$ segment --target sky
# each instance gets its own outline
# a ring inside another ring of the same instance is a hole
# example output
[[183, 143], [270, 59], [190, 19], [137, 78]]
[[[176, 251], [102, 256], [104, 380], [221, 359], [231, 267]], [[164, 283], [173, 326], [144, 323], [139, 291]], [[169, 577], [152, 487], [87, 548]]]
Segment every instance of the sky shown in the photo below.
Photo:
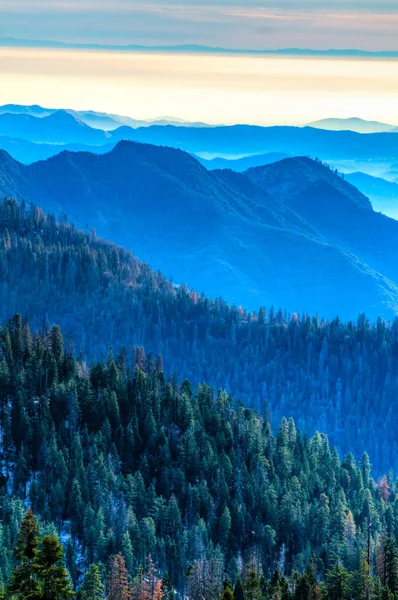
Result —
[[67, 50], [0, 48], [0, 103], [38, 104], [53, 108], [91, 109], [131, 116], [140, 119], [173, 116], [192, 121], [203, 121], [215, 124], [249, 123], [262, 125], [285, 124], [301, 125], [323, 117], [359, 117], [384, 121], [398, 126], [398, 60], [389, 60], [267, 56], [148, 53], [142, 52], [102, 52]]
[[8, 37], [82, 43], [162, 45], [172, 45], [189, 43], [230, 48], [254, 49], [305, 48], [323, 49], [334, 48], [339, 49], [354, 48], [368, 50], [397, 50], [398, 12], [397, 0], [248, 0], [244, 2], [237, 0], [6, 0], [0, 0], [0, 37]]
[[[326, 117], [359, 117], [398, 124], [398, 60], [309, 57], [256, 56], [240, 55], [171, 54], [166, 51], [147, 53], [97, 52], [66, 49], [0, 47], [0, 103], [38, 104], [58, 108], [91, 109], [122, 114], [141, 119], [168, 116], [211, 123], [302, 124]], [[371, 51], [398, 51], [398, 0], [390, 0], [212, 0], [0, 0], [0, 38], [53, 41], [75, 44], [166, 46], [193, 44], [244, 50], [307, 48], [316, 50], [337, 49], [355, 49]]]

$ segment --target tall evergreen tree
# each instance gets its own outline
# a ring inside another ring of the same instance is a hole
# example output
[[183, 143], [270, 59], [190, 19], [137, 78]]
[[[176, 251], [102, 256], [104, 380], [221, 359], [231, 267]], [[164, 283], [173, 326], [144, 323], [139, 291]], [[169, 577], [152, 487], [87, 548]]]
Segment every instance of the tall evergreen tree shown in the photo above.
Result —
[[165, 600], [173, 600], [174, 598], [174, 592], [171, 580], [169, 575], [167, 571], [166, 571], [163, 576], [162, 580], [162, 584], [161, 588], [163, 593], [163, 596]]
[[326, 587], [328, 600], [348, 600], [350, 596], [350, 576], [347, 570], [340, 562], [340, 561], [336, 555], [334, 563], [331, 569], [327, 572], [326, 579]]
[[12, 595], [19, 600], [39, 600], [42, 596], [42, 590], [40, 582], [38, 578], [38, 564], [37, 566], [39, 540], [38, 529], [38, 524], [32, 511], [28, 510], [22, 522], [18, 536], [17, 543], [14, 550], [14, 554], [18, 564], [13, 568], [11, 579], [8, 588], [8, 594]]
[[245, 583], [244, 587], [245, 597], [246, 600], [260, 600], [261, 594], [260, 582], [258, 577], [253, 566], [251, 566], [248, 571], [245, 578]]
[[380, 574], [383, 585], [389, 589], [392, 594], [398, 593], [398, 553], [397, 544], [390, 533], [385, 539], [382, 549]]
[[234, 592], [234, 600], [245, 600], [245, 598], [243, 586], [240, 578], [239, 577], [235, 585]]
[[96, 564], [91, 564], [89, 568], [86, 572], [81, 586], [77, 595], [78, 600], [103, 600], [105, 591], [103, 583], [99, 566]]
[[221, 600], [234, 600], [234, 594], [230, 586], [228, 585], [227, 585], [224, 590], [222, 595]]
[[37, 557], [37, 571], [43, 583], [42, 600], [68, 600], [74, 596], [71, 583], [71, 579], [64, 565], [64, 554], [62, 545], [59, 540], [57, 534], [53, 534], [45, 535], [41, 541]]

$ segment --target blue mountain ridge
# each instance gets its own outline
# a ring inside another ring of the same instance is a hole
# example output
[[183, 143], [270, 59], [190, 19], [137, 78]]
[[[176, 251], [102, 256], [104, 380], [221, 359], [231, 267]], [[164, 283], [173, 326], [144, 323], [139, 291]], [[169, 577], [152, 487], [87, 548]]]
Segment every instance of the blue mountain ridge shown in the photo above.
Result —
[[222, 296], [229, 301], [249, 307], [272, 304], [299, 312], [304, 310], [324, 316], [339, 315], [343, 318], [354, 318], [363, 310], [371, 317], [382, 316], [390, 319], [398, 312], [398, 223], [374, 211], [368, 198], [324, 165], [305, 157], [286, 159], [275, 164], [252, 169], [242, 174], [227, 170], [209, 171], [194, 158], [181, 150], [122, 141], [109, 154], [97, 155], [86, 152], [64, 152], [50, 159], [25, 166], [0, 152], [0, 193], [40, 205], [56, 214], [66, 213], [79, 227], [95, 227], [99, 235], [126, 246], [156, 269], [160, 269], [177, 283], [184, 283], [213, 297]]

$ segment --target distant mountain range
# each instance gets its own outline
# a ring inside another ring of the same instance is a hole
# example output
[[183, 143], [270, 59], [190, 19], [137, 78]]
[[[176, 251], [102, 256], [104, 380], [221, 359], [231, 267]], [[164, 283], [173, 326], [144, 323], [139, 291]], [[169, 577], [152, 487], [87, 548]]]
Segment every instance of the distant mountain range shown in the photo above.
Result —
[[[91, 127], [108, 131], [112, 131], [123, 125], [125, 125], [134, 129], [141, 127], [149, 127], [153, 125], [173, 125], [183, 127], [213, 127], [215, 126], [201, 122], [192, 122], [171, 116], [148, 119], [136, 119], [126, 116], [90, 110], [59, 109], [42, 107], [38, 105], [29, 105], [7, 104], [0, 106], [0, 114], [25, 114], [37, 117], [44, 117], [60, 111], [67, 112]], [[333, 131], [354, 131], [358, 133], [369, 133], [398, 132], [398, 127], [394, 125], [352, 117], [353, 118], [329, 118], [316, 121], [307, 124], [308, 127]]]
[[20, 114], [6, 113], [0, 114], [0, 135], [15, 138], [25, 139], [33, 142], [59, 144], [78, 143], [96, 145], [103, 145], [111, 142], [111, 135], [104, 131], [92, 128], [78, 118], [63, 110], [59, 110], [48, 115], [40, 117], [29, 114]]
[[7, 47], [56, 48], [60, 49], [65, 48], [87, 50], [100, 50], [134, 52], [159, 52], [182, 53], [229, 54], [266, 55], [308, 56], [363, 57], [394, 58], [398, 58], [398, 51], [369, 51], [354, 49], [331, 49], [323, 50], [300, 48], [272, 49], [236, 49], [217, 47], [213, 47], [195, 44], [150, 46], [138, 45], [131, 44], [129, 45], [82, 43], [68, 43], [59, 41], [47, 40], [37, 40], [6, 37], [0, 38], [0, 46]]
[[25, 166], [17, 162], [4, 152], [0, 153], [0, 193], [40, 205], [58, 215], [64, 211], [81, 227], [96, 227], [98, 234], [133, 249], [138, 256], [179, 283], [183, 282], [214, 297], [221, 295], [231, 302], [257, 308], [260, 304], [286, 307], [290, 311], [307, 311], [326, 316], [356, 317], [363, 310], [372, 318], [380, 314], [388, 318], [393, 317], [398, 311], [398, 222], [373, 211], [369, 200], [349, 183], [320, 163], [307, 158], [292, 158], [241, 173], [225, 170], [208, 171], [193, 157], [179, 150], [121, 141], [110, 153], [104, 155], [64, 152], [48, 160]]
[[290, 156], [286, 154], [274, 152], [263, 154], [256, 154], [234, 159], [229, 159], [218, 157], [211, 159], [207, 159], [197, 155], [198, 160], [209, 170], [224, 169], [230, 169], [237, 172], [242, 172], [254, 166], [261, 166], [274, 163]]
[[308, 155], [326, 160], [332, 159], [373, 160], [398, 161], [398, 133], [379, 133], [364, 135], [350, 131], [330, 131], [306, 127], [277, 126], [271, 127], [264, 127], [245, 125], [235, 125], [233, 126], [219, 126], [212, 128], [179, 128], [170, 126], [162, 127], [155, 126], [133, 130], [126, 127], [121, 127], [112, 133], [111, 137], [179, 148], [192, 153], [204, 153], [233, 158], [245, 155], [275, 152], [291, 155]]
[[101, 129], [105, 131], [111, 131], [123, 125], [133, 128], [144, 127], [148, 127], [154, 124], [159, 125], [173, 125], [183, 127], [210, 127], [212, 126], [201, 122], [190, 122], [174, 117], [161, 117], [153, 119], [141, 120], [134, 119], [130, 117], [89, 110], [87, 111], [80, 111], [72, 109], [63, 109], [45, 108], [38, 105], [29, 105], [8, 104], [0, 106], [0, 114], [27, 115], [41, 118], [49, 116], [55, 113], [68, 113], [91, 127], [97, 129]]
[[[244, 125], [208, 127], [204, 124], [185, 123], [175, 119], [176, 125], [170, 125], [172, 117], [165, 117], [156, 124], [135, 120], [128, 117], [91, 111], [58, 110], [34, 105], [30, 106], [9, 104], [0, 107], [0, 147], [20, 162], [28, 164], [47, 159], [64, 151], [107, 154], [123, 139], [180, 148], [194, 154], [208, 170], [227, 169], [242, 172], [250, 168], [271, 164], [289, 156], [304, 155], [314, 158], [318, 157], [340, 171], [348, 173], [347, 180], [352, 182], [370, 198], [375, 209], [395, 218], [398, 214], [396, 189], [394, 184], [398, 179], [398, 135], [394, 131], [381, 133], [360, 133], [346, 130], [347, 126], [368, 131], [375, 128], [393, 127], [382, 123], [364, 121], [360, 119], [330, 119], [313, 123], [311, 127], [259, 127]], [[318, 129], [322, 126], [330, 129]]]
[[[28, 113], [4, 112], [0, 116], [0, 147], [11, 152], [14, 157], [26, 163], [53, 155], [64, 149], [75, 149], [69, 144], [79, 144], [79, 149], [91, 151], [94, 146], [99, 148], [98, 152], [103, 153], [122, 140], [128, 140], [179, 148], [191, 153], [201, 155], [202, 160], [218, 157], [229, 159], [257, 155], [251, 163], [247, 162], [243, 167], [259, 164], [258, 155], [275, 153], [284, 156], [305, 155], [331, 162], [346, 161], [380, 163], [384, 166], [398, 162], [398, 133], [372, 133], [365, 135], [350, 131], [331, 131], [307, 127], [294, 127], [286, 126], [264, 127], [244, 125], [207, 127], [201, 126], [152, 125], [147, 122], [145, 127], [134, 128], [124, 124], [110, 131], [99, 129], [100, 120], [114, 118], [100, 113], [76, 113], [60, 110], [48, 114], [40, 107], [28, 107]], [[95, 119], [98, 127], [91, 127], [84, 120]], [[25, 150], [22, 140], [29, 142]], [[364, 170], [354, 166], [353, 171]]]
[[329, 118], [309, 123], [308, 126], [310, 127], [327, 130], [338, 131], [343, 131], [345, 130], [354, 131], [358, 133], [373, 133], [394, 132], [398, 132], [398, 127], [376, 121], [369, 121], [358, 118], [349, 118], [345, 119]]

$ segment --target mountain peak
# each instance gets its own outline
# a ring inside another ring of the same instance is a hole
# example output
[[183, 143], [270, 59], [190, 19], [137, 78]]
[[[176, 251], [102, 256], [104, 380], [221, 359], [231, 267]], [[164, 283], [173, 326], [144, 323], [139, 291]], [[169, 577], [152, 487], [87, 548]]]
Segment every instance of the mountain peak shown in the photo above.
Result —
[[180, 149], [163, 146], [157, 146], [145, 143], [137, 142], [126, 140], [122, 140], [107, 154], [115, 158], [122, 163], [130, 163], [136, 168], [141, 164], [148, 164], [152, 169], [155, 164], [161, 173], [165, 171], [170, 175], [173, 175], [190, 184], [199, 178], [207, 179], [211, 178], [211, 173], [194, 157]]
[[360, 208], [372, 210], [372, 205], [368, 198], [340, 176], [338, 172], [319, 161], [303, 156], [288, 158], [273, 164], [260, 167], [254, 167], [245, 172], [246, 177], [282, 201], [289, 200], [308, 189], [316, 187], [321, 194], [322, 183], [327, 184], [343, 195], [352, 203]]
[[63, 109], [55, 111], [48, 115], [42, 118], [49, 122], [53, 122], [59, 125], [80, 124], [78, 125], [82, 127], [89, 128], [86, 124], [74, 115], [68, 111]]

